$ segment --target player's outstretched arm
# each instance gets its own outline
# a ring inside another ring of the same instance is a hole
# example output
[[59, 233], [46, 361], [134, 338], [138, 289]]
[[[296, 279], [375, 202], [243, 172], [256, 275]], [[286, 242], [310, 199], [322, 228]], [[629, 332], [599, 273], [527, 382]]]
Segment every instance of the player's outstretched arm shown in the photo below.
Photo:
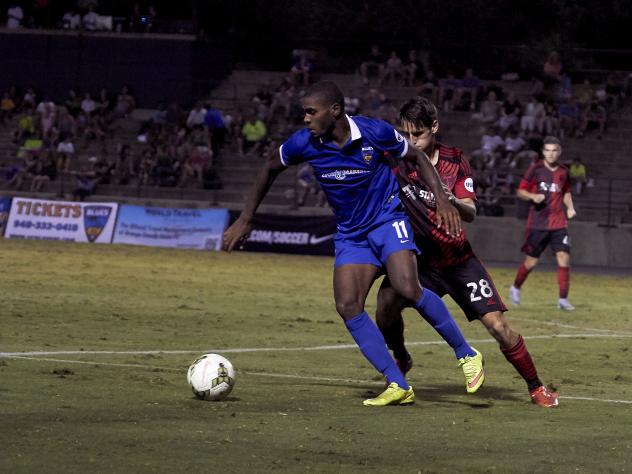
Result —
[[474, 221], [477, 214], [476, 206], [474, 200], [470, 198], [457, 198], [450, 192], [450, 200], [459, 213], [462, 220], [469, 223]]
[[247, 236], [251, 229], [251, 222], [256, 210], [266, 195], [277, 176], [286, 168], [281, 162], [277, 153], [272, 154], [266, 161], [264, 165], [258, 173], [243, 210], [237, 220], [224, 232], [223, 241], [223, 247], [227, 252], [231, 252], [237, 244], [238, 244]]
[[448, 195], [443, 188], [439, 175], [427, 156], [424, 152], [413, 146], [409, 146], [407, 154], [403, 158], [408, 161], [414, 162], [421, 179], [425, 181], [431, 189], [435, 197], [437, 207], [436, 212], [437, 222], [438, 226], [444, 228], [449, 235], [458, 235], [461, 231], [461, 218], [459, 212], [451, 203]]

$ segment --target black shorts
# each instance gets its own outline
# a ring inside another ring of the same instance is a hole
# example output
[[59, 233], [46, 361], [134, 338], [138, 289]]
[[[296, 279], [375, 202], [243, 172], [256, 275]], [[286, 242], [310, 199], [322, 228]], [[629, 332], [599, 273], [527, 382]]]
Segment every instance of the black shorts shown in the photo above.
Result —
[[507, 309], [494, 284], [489, 274], [479, 259], [474, 256], [460, 264], [444, 268], [430, 267], [419, 264], [419, 278], [422, 286], [429, 289], [442, 297], [447, 294], [451, 296], [463, 311], [469, 321], [477, 320], [488, 313], [498, 311], [505, 312]]
[[563, 229], [551, 230], [542, 230], [532, 229], [527, 232], [526, 239], [521, 249], [525, 254], [538, 259], [549, 243], [553, 252], [563, 252], [570, 253], [570, 240], [567, 229]]

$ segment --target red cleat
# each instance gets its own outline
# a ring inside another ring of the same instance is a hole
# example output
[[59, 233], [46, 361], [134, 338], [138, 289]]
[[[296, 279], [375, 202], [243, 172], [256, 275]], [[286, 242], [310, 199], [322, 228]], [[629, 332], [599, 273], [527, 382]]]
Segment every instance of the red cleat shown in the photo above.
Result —
[[551, 391], [544, 386], [541, 386], [529, 392], [533, 403], [541, 407], [548, 408], [557, 407], [559, 404], [558, 396], [559, 397], [558, 393]]

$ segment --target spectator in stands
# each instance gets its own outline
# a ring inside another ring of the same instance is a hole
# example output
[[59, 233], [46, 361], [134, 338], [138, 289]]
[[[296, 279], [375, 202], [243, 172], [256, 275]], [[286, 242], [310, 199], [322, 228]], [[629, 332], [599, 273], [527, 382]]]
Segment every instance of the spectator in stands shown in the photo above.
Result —
[[257, 112], [257, 116], [266, 122], [270, 116], [270, 109], [274, 96], [270, 80], [266, 80], [259, 85], [255, 94], [252, 98], [252, 101]]
[[498, 159], [502, 157], [504, 150], [504, 139], [499, 135], [496, 127], [492, 125], [489, 125], [486, 132], [481, 138], [481, 147], [473, 152], [472, 155], [473, 160], [481, 162], [486, 167], [492, 168]]
[[7, 20], [6, 27], [9, 29], [16, 29], [21, 28], [24, 20], [24, 13], [21, 7], [18, 2], [10, 2], [9, 7], [7, 11]]
[[423, 62], [419, 56], [417, 50], [410, 50], [408, 54], [408, 61], [403, 65], [404, 85], [407, 86], [414, 86], [425, 79], [425, 68]]
[[511, 92], [503, 102], [501, 109], [501, 115], [497, 123], [501, 131], [504, 133], [515, 128], [518, 128], [522, 111], [522, 106], [515, 93]]
[[204, 125], [204, 119], [206, 115], [207, 111], [204, 107], [202, 102], [198, 101], [194, 107], [189, 113], [186, 122], [187, 128], [192, 129], [199, 126]]
[[125, 145], [119, 145], [119, 150], [113, 171], [113, 176], [116, 184], [123, 185], [128, 185], [135, 174], [133, 153], [129, 145], [123, 144]]
[[521, 129], [528, 134], [532, 134], [537, 131], [541, 136], [543, 125], [543, 121], [545, 114], [545, 109], [544, 104], [537, 100], [535, 96], [531, 96], [529, 101], [524, 108], [524, 114], [521, 118]]
[[545, 113], [543, 117], [542, 124], [542, 129], [544, 134], [547, 135], [557, 136], [559, 128], [559, 115], [557, 105], [550, 99], [548, 99], [544, 106]]
[[521, 167], [521, 161], [526, 158], [529, 163], [538, 158], [538, 153], [528, 149], [526, 141], [518, 134], [517, 130], [512, 128], [505, 140], [504, 146], [505, 150], [505, 163], [511, 168]]
[[607, 112], [604, 106], [594, 100], [586, 112], [583, 122], [583, 128], [580, 129], [579, 136], [583, 137], [587, 130], [597, 129], [598, 132], [597, 139], [602, 139], [607, 123]]
[[185, 158], [182, 162], [182, 166], [179, 184], [180, 187], [185, 187], [192, 179], [201, 188], [203, 185], [203, 180], [204, 170], [210, 165], [212, 165], [210, 153], [210, 149], [204, 147], [190, 146], [185, 148], [186, 152]]
[[66, 30], [76, 30], [80, 29], [81, 25], [81, 16], [77, 10], [72, 9], [63, 14], [62, 20], [62, 28]]
[[559, 84], [562, 78], [562, 73], [563, 67], [560, 55], [557, 51], [552, 51], [548, 56], [546, 60], [543, 65], [543, 81], [546, 86]]
[[157, 20], [158, 22], [158, 12], [156, 6], [152, 4], [148, 6], [148, 13], [146, 17], [146, 26], [145, 31], [148, 33], [152, 32], [156, 32], [158, 29]]
[[84, 149], [88, 147], [90, 141], [97, 140], [100, 142], [102, 152], [107, 153], [106, 137], [107, 137], [105, 118], [100, 115], [96, 115], [92, 118], [88, 116], [83, 111], [79, 114], [84, 118], [82, 129], [82, 133], [84, 141], [83, 146]]
[[164, 144], [162, 145], [155, 151], [152, 147], [147, 147], [142, 151], [138, 169], [138, 184], [141, 185], [155, 184], [152, 179], [154, 170], [157, 163], [156, 154], [165, 155], [166, 153]]
[[72, 141], [71, 136], [62, 134], [59, 142], [56, 149], [57, 153], [57, 168], [61, 171], [69, 171], [71, 167], [71, 163], [74, 161], [75, 153], [75, 147]]
[[169, 124], [178, 126], [184, 123], [185, 121], [184, 113], [179, 103], [173, 100], [167, 107], [166, 116], [166, 122]]
[[465, 72], [464, 76], [460, 81], [460, 85], [455, 92], [452, 104], [454, 110], [474, 110], [476, 107], [476, 103], [481, 86], [480, 80], [474, 73], [473, 68], [468, 68]]
[[589, 80], [585, 79], [581, 84], [575, 86], [575, 94], [576, 100], [578, 105], [582, 111], [587, 109], [594, 98], [595, 94], [594, 90]]
[[571, 179], [571, 183], [575, 183], [575, 191], [576, 195], [582, 194], [584, 188], [587, 182], [587, 177], [585, 165], [584, 165], [579, 157], [575, 157], [572, 162], [569, 168], [569, 174]]
[[583, 117], [580, 109], [576, 101], [572, 98], [564, 100], [558, 107], [560, 133], [561, 138], [574, 136], [582, 124]]
[[26, 111], [29, 110], [34, 111], [36, 107], [35, 107], [37, 95], [33, 87], [32, 86], [27, 88], [22, 100], [22, 109]]
[[134, 97], [131, 93], [128, 86], [124, 85], [121, 90], [117, 98], [115, 106], [112, 115], [113, 120], [121, 118], [128, 116], [136, 106], [136, 102]]
[[622, 82], [618, 76], [613, 73], [610, 73], [607, 78], [604, 88], [606, 95], [606, 106], [610, 108], [619, 108], [625, 98], [624, 86]]
[[10, 96], [9, 91], [3, 93], [2, 101], [1, 99], [0, 104], [0, 125], [4, 124], [6, 120], [11, 119], [16, 108], [16, 104]]
[[[50, 103], [46, 103], [38, 114], [38, 118], [40, 129], [41, 134], [43, 138], [48, 140], [52, 138], [52, 134], [56, 120], [56, 107]], [[37, 110], [40, 110], [39, 105]]]
[[30, 190], [32, 192], [40, 192], [47, 183], [55, 180], [57, 176], [57, 166], [54, 157], [47, 151], [43, 151], [40, 155], [32, 178]]
[[68, 95], [66, 99], [63, 104], [67, 110], [72, 116], [76, 116], [81, 108], [81, 101], [76, 92], [72, 87], [68, 92]]
[[388, 80], [393, 82], [397, 79], [403, 82], [404, 76], [404, 68], [403, 63], [397, 52], [393, 50], [390, 54], [384, 65], [383, 71], [380, 80], [380, 84], [385, 84]]
[[93, 194], [96, 190], [96, 188], [100, 181], [96, 171], [94, 170], [94, 166], [98, 161], [96, 157], [92, 157], [93, 169], [91, 169], [87, 166], [83, 166], [80, 171], [71, 172], [76, 176], [76, 186], [73, 192], [73, 200], [78, 201], [85, 201], [85, 199]]
[[84, 30], [89, 31], [96, 31], [97, 29], [98, 19], [99, 15], [94, 11], [94, 6], [89, 6], [87, 13], [83, 16], [82, 21], [82, 25]]
[[440, 87], [439, 90], [439, 103], [445, 112], [453, 110], [454, 100], [456, 96], [456, 92], [461, 86], [461, 82], [455, 75], [454, 71], [450, 70], [447, 73], [447, 77], [439, 82]]
[[432, 70], [428, 69], [426, 73], [419, 91], [419, 94], [434, 103], [439, 103], [439, 82], [435, 74]]
[[13, 136], [13, 143], [17, 145], [21, 145], [25, 139], [35, 133], [35, 122], [32, 114], [27, 112], [23, 114], [20, 118], [18, 122], [18, 128], [14, 131]]
[[383, 75], [385, 59], [378, 45], [372, 45], [369, 55], [360, 65], [360, 74], [365, 85], [369, 85], [369, 75], [375, 75], [380, 79]]
[[225, 120], [220, 110], [211, 106], [211, 104], [207, 104], [206, 110], [207, 110], [204, 120], [204, 125], [206, 128], [210, 137], [211, 147], [214, 159], [217, 159], [224, 144], [228, 132]]
[[88, 116], [92, 116], [93, 114], [96, 110], [97, 106], [96, 102], [92, 99], [91, 95], [88, 91], [84, 94], [84, 98], [81, 103], [81, 108]]
[[254, 112], [250, 112], [247, 117], [238, 140], [239, 153], [243, 156], [245, 152], [252, 153], [259, 153], [265, 144], [265, 139], [267, 135], [267, 129], [265, 125], [261, 120], [257, 118]]
[[365, 96], [362, 101], [362, 113], [371, 116], [375, 116], [378, 112], [386, 100], [385, 96], [379, 89], [375, 88], [370, 88], [367, 92]]
[[345, 102], [345, 110], [350, 116], [357, 115], [360, 109], [360, 98], [353, 96], [345, 96], [344, 100]]
[[75, 119], [70, 114], [65, 106], [58, 107], [59, 112], [57, 118], [54, 128], [53, 136], [53, 140], [56, 144], [62, 136], [75, 137], [77, 131]]
[[310, 84], [310, 80], [314, 69], [314, 65], [309, 61], [305, 55], [301, 55], [301, 56], [293, 65], [290, 70], [290, 73], [294, 84], [298, 85], [307, 86]]
[[322, 191], [315, 178], [313, 169], [308, 162], [298, 168], [296, 175], [297, 189], [298, 189], [297, 193], [296, 202], [299, 207], [304, 206], [308, 195], [311, 194], [316, 195], [316, 203], [319, 207], [325, 205], [326, 199]]
[[472, 115], [473, 119], [480, 122], [484, 125], [497, 124], [501, 115], [501, 104], [498, 102], [496, 93], [493, 91], [488, 92], [486, 100], [481, 103], [480, 111]]
[[106, 88], [102, 88], [99, 92], [98, 96], [96, 100], [96, 106], [95, 113], [103, 117], [107, 117], [111, 110], [112, 104], [108, 92]]

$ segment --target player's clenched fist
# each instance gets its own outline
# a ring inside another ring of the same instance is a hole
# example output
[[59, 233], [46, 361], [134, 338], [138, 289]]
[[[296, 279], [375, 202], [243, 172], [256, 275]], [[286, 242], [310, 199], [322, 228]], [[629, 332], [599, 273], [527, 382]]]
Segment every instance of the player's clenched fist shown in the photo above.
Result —
[[250, 232], [251, 228], [251, 224], [239, 218], [224, 232], [223, 239], [223, 249], [230, 253], [234, 248], [237, 245], [244, 241], [244, 240]]

